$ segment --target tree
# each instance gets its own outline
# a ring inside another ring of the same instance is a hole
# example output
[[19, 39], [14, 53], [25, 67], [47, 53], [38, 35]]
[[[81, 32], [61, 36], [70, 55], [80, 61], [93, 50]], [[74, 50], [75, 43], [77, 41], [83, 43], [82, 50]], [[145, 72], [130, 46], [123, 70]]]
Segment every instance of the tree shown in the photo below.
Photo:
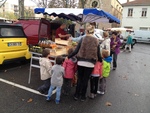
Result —
[[24, 17], [24, 0], [18, 0], [19, 8], [19, 18]]
[[38, 7], [49, 8], [63, 8], [68, 7], [69, 8], [73, 8], [77, 7], [78, 3], [77, 5], [77, 0], [30, 0], [33, 1]]
[[30, 6], [29, 8], [25, 8], [24, 11], [24, 16], [27, 17], [34, 17], [34, 13], [32, 9], [30, 9]]
[[8, 0], [0, 0], [0, 7], [1, 9], [1, 5], [2, 7], [6, 2]]
[[16, 20], [18, 18], [16, 14], [15, 16], [14, 13], [10, 12], [6, 12], [4, 17], [10, 20]]
[[85, 3], [86, 5], [87, 0], [79, 0], [79, 5], [81, 8], [85, 8]]

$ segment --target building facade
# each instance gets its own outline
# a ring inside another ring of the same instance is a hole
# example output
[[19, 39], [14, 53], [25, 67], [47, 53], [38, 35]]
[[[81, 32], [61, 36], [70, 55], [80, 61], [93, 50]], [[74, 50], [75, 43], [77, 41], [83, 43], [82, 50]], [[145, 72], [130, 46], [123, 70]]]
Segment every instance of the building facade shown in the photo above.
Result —
[[[122, 6], [118, 0], [86, 0], [86, 2], [84, 5], [81, 1], [83, 0], [80, 0], [79, 3], [79, 7], [82, 8], [83, 8], [83, 4], [84, 6], [84, 8], [98, 8], [103, 10], [113, 15], [119, 19], [121, 22], [122, 16], [122, 10], [123, 10]], [[121, 26], [120, 24], [110, 23], [99, 23], [99, 28], [104, 29], [113, 27], [117, 27]]]
[[135, 30], [150, 30], [150, 0], [137, 0], [130, 2], [128, 1], [127, 3], [123, 4], [123, 12], [122, 27], [129, 28], [131, 28]]
[[[14, 17], [18, 18], [19, 12], [19, 6], [15, 4], [10, 3], [6, 1], [6, 3], [1, 6], [0, 11], [0, 17], [3, 17], [9, 19], [11, 18], [9, 17], [16, 18]], [[36, 7], [34, 6], [25, 6], [24, 11], [24, 13], [26, 17], [30, 17], [32, 14], [32, 18], [34, 16], [34, 12], [33, 11], [35, 10], [32, 10]]]

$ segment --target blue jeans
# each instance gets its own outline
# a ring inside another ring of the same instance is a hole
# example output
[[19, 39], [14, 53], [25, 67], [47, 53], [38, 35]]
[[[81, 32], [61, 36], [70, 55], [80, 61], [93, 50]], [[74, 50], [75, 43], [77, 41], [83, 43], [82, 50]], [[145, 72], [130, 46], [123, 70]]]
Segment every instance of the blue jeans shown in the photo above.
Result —
[[48, 93], [48, 97], [51, 97], [52, 93], [52, 92], [54, 89], [56, 87], [56, 100], [59, 101], [60, 101], [61, 89], [61, 87], [51, 86], [53, 85], [51, 85], [49, 90]]

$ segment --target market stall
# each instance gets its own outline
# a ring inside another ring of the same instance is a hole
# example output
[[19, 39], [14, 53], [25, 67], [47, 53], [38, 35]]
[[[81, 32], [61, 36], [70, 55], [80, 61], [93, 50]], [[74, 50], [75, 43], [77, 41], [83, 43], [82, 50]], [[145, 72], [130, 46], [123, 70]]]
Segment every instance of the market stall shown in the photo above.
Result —
[[[103, 22], [110, 23], [114, 22], [120, 24], [120, 20], [118, 19], [114, 16], [102, 10], [94, 8], [84, 9], [79, 9], [61, 8], [35, 8], [34, 10], [35, 14], [37, 14], [41, 13], [45, 15], [46, 14], [50, 16], [52, 15], [55, 16], [73, 21], [75, 21], [81, 24], [81, 25], [88, 22], [94, 22], [98, 23]], [[37, 46], [32, 46], [30, 47], [31, 57], [30, 67], [29, 78], [28, 83], [30, 83], [31, 79], [32, 67], [36, 68], [40, 68], [39, 65], [37, 65], [33, 64], [33, 60], [39, 60], [39, 59], [41, 56], [42, 50], [45, 48], [49, 48], [51, 52], [50, 51], [51, 56], [50, 60], [54, 63], [55, 63], [55, 58], [60, 55], [65, 56], [67, 55], [67, 50], [71, 47], [75, 46], [77, 45], [67, 40], [56, 39], [59, 37], [55, 37], [55, 40], [52, 41], [50, 40], [45, 39], [39, 40], [39, 42]]]

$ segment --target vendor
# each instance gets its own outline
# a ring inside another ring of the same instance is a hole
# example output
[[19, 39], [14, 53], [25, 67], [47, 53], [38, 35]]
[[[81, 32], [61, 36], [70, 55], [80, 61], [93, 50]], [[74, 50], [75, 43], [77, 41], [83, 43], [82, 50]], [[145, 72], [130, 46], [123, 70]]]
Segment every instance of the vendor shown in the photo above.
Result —
[[64, 29], [66, 28], [66, 24], [62, 23], [64, 24], [60, 24], [62, 25], [56, 30], [56, 38], [61, 38], [63, 40], [68, 40], [68, 39], [71, 35], [72, 34], [67, 34], [65, 30]]

